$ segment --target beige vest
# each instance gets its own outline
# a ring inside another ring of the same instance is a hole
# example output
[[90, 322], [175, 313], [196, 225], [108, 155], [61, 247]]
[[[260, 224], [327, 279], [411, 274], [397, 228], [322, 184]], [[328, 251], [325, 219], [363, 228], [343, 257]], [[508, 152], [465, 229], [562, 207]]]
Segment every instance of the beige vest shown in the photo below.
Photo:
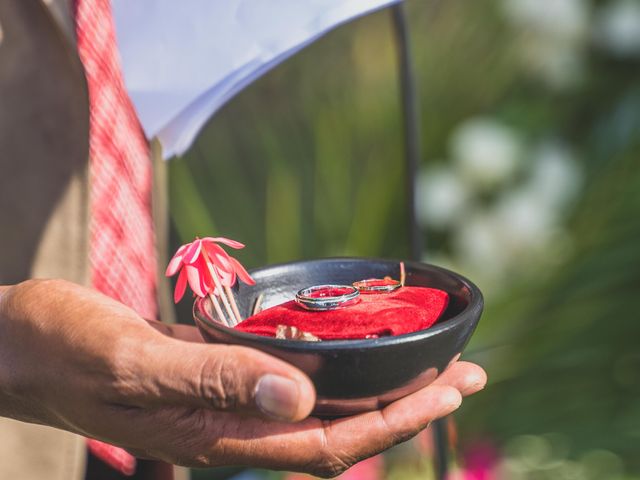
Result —
[[[88, 204], [87, 172], [88, 156], [88, 104], [86, 83], [81, 64], [75, 50], [71, 18], [66, 0], [0, 0], [0, 285], [13, 284], [31, 277], [56, 277], [87, 284]], [[0, 479], [33, 480], [74, 480], [83, 478], [86, 454], [83, 439], [67, 432], [0, 418]], [[156, 185], [154, 197], [154, 213], [159, 251], [160, 273], [166, 264], [167, 236], [166, 196], [158, 193], [164, 191], [166, 184], [165, 172], [158, 148], [154, 145]], [[159, 287], [160, 309], [165, 321], [171, 321], [173, 313], [167, 281], [160, 279]]]

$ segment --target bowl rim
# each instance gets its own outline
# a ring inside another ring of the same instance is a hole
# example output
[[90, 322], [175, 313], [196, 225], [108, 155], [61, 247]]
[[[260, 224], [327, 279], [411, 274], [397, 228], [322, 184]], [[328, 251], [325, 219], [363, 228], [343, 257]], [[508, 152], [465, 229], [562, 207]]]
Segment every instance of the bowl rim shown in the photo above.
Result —
[[[196, 297], [192, 310], [194, 321], [199, 322], [245, 342], [258, 343], [268, 346], [295, 351], [351, 350], [380, 348], [420, 341], [430, 338], [454, 329], [464, 323], [478, 317], [482, 310], [484, 305], [483, 295], [478, 287], [466, 277], [443, 267], [423, 262], [367, 257], [328, 257], [330, 258], [309, 259], [279, 263], [251, 269], [250, 273], [259, 277], [261, 272], [308, 263], [316, 263], [320, 261], [335, 262], [343, 261], [397, 263], [404, 262], [406, 266], [411, 266], [431, 269], [449, 276], [463, 284], [470, 292], [470, 300], [468, 305], [460, 312], [452, 317], [434, 325], [426, 329], [394, 336], [381, 337], [374, 339], [360, 339], [324, 340], [319, 342], [295, 341], [270, 337], [239, 331], [235, 329], [210, 320], [199, 314], [200, 304], [209, 300], [208, 297]], [[478, 311], [478, 315], [473, 314]]]

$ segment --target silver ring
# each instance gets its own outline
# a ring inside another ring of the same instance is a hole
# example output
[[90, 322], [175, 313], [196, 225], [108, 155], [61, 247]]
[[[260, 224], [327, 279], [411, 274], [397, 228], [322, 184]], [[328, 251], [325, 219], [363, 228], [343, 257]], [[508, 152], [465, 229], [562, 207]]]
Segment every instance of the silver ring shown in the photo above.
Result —
[[362, 294], [370, 294], [389, 293], [394, 291], [402, 286], [400, 281], [395, 280], [387, 277], [383, 279], [374, 278], [358, 281], [353, 283], [353, 286], [359, 290]]
[[356, 303], [360, 300], [359, 298], [360, 292], [357, 288], [351, 285], [345, 285], [328, 284], [324, 285], [319, 285], [301, 289], [296, 295], [295, 301], [304, 309], [314, 311], [324, 311], [347, 307]]

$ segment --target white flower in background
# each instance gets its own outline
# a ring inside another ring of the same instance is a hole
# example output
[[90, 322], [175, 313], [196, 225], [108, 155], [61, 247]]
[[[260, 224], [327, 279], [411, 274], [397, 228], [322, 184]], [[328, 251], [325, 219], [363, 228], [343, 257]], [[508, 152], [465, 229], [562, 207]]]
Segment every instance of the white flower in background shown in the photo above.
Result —
[[598, 11], [596, 21], [596, 26], [594, 30], [594, 35], [596, 43], [608, 49], [617, 55], [625, 57], [632, 56], [640, 56], [640, 1], [636, 0], [618, 0], [604, 6]]
[[558, 261], [571, 250], [571, 241], [562, 223], [567, 209], [575, 199], [582, 184], [582, 171], [567, 147], [558, 142], [546, 141], [533, 150], [523, 181], [498, 195], [495, 202], [484, 207], [479, 206], [466, 217], [462, 212], [451, 231], [454, 257], [463, 267], [472, 269], [476, 277], [482, 279], [486, 286], [497, 285], [516, 270], [521, 273]]
[[537, 148], [531, 160], [531, 172], [523, 188], [529, 192], [544, 207], [554, 211], [557, 216], [561, 215], [576, 197], [582, 185], [583, 178], [582, 171], [572, 154], [566, 146], [556, 142], [546, 141]]
[[454, 133], [452, 139], [451, 150], [455, 160], [455, 164], [465, 181], [471, 185], [483, 189], [491, 189], [503, 183], [511, 178], [519, 167], [521, 154], [521, 147], [519, 139], [514, 131], [510, 128], [489, 118], [476, 118], [467, 121], [460, 125]]
[[503, 4], [506, 15], [517, 26], [529, 30], [544, 37], [549, 37], [570, 42], [582, 40], [585, 36], [588, 30], [589, 13], [587, 3], [583, 0], [504, 0]]
[[465, 121], [452, 133], [450, 149], [453, 159], [451, 166], [424, 169], [418, 178], [416, 208], [421, 224], [449, 235], [451, 250], [429, 252], [439, 260], [446, 259], [458, 270], [467, 272], [480, 280], [485, 291], [499, 292], [501, 285], [515, 274], [519, 277], [561, 261], [572, 251], [572, 239], [563, 224], [568, 209], [576, 199], [583, 182], [583, 172], [567, 145], [557, 140], [543, 140], [525, 153], [524, 145], [516, 132], [508, 126], [488, 117], [479, 117]]
[[560, 225], [554, 211], [539, 202], [537, 197], [529, 192], [517, 190], [504, 195], [494, 207], [484, 211], [478, 211], [460, 223], [453, 232], [453, 247], [454, 259], [463, 271], [470, 270], [477, 279], [490, 291], [500, 291], [499, 287], [515, 273], [520, 278], [531, 272], [557, 262], [572, 248], [565, 229]]
[[574, 85], [583, 77], [585, 43], [589, 30], [589, 8], [585, 0], [503, 0], [504, 13], [521, 34], [517, 39], [523, 64], [532, 74], [538, 77], [552, 88], [563, 89]]
[[521, 435], [510, 438], [502, 450], [503, 457], [499, 461], [497, 471], [497, 478], [510, 480], [531, 479], [541, 480], [578, 479], [582, 480], [591, 479], [630, 479], [638, 477], [626, 475], [624, 462], [618, 455], [603, 449], [590, 450], [576, 458], [571, 449], [571, 440], [568, 436], [558, 433], [552, 433], [544, 435]]
[[542, 38], [536, 39], [526, 38], [521, 43], [521, 59], [526, 69], [539, 78], [548, 86], [554, 89], [561, 90], [573, 87], [584, 77], [585, 65], [585, 60], [582, 48], [569, 43], [558, 42], [551, 38]]
[[507, 260], [500, 237], [500, 232], [493, 217], [485, 212], [477, 211], [468, 215], [457, 227], [453, 233], [452, 243], [456, 260], [462, 265], [478, 272], [478, 276], [489, 282], [502, 275], [507, 265]]
[[504, 195], [497, 204], [493, 213], [495, 217], [494, 224], [499, 234], [502, 250], [505, 255], [515, 258], [529, 252], [528, 260], [532, 260], [533, 250], [538, 250], [549, 240], [554, 232], [557, 218], [554, 211], [550, 209], [542, 202], [535, 191], [515, 190]]
[[468, 195], [467, 188], [450, 169], [440, 168], [436, 169], [424, 169], [420, 174], [417, 182], [416, 201], [416, 210], [418, 218], [422, 225], [443, 229], [452, 224], [463, 213]]

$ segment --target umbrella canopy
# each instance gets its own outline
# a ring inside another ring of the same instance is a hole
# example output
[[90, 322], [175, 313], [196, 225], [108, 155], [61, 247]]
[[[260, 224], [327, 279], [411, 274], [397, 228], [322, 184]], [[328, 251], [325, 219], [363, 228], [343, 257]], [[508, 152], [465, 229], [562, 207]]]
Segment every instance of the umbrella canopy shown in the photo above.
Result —
[[182, 153], [189, 147], [204, 124], [218, 109], [250, 83], [333, 28], [357, 17], [392, 4], [400, 0], [282, 0], [273, 3], [260, 0], [227, 0], [223, 1], [197, 0], [178, 2], [171, 0], [150, 0], [143, 2], [112, 0], [114, 16], [125, 82], [147, 137], [158, 137], [162, 143], [165, 159]]

